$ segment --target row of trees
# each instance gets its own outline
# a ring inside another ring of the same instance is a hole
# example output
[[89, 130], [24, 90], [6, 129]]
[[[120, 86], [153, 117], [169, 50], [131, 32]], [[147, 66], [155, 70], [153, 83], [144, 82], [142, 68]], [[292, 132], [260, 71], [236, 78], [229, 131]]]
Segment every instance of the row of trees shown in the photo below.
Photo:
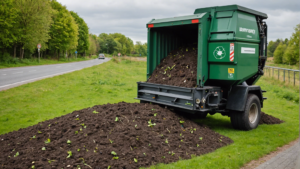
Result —
[[147, 43], [143, 44], [139, 41], [135, 45], [131, 39], [120, 33], [115, 33], [111, 34], [101, 33], [99, 36], [89, 33], [89, 28], [83, 19], [75, 12], [66, 10], [67, 8], [55, 0], [0, 0], [0, 60], [19, 58], [19, 59], [37, 57], [37, 44], [42, 44], [41, 53], [41, 57], [54, 58], [74, 56], [76, 50], [78, 52], [78, 56], [83, 56], [101, 53], [107, 53], [115, 55], [120, 52], [123, 55], [130, 55], [134, 54], [139, 55], [146, 56], [147, 52]]
[[29, 58], [37, 52], [37, 44], [42, 44], [41, 52], [47, 55], [59, 57], [63, 53], [73, 53], [77, 50], [79, 54], [83, 54], [90, 48], [89, 28], [83, 19], [78, 16], [78, 14], [72, 11], [68, 11], [67, 8], [55, 0], [0, 0], [0, 46], [2, 58], [6, 55], [17, 57], [17, 52], [21, 60], [25, 57]]
[[270, 57], [274, 57], [274, 63], [276, 63], [281, 64], [281, 63], [293, 65], [299, 63], [299, 44], [300, 28], [300, 24], [298, 24], [295, 28], [295, 33], [294, 31], [290, 39], [284, 39], [286, 40], [278, 39], [274, 42], [275, 41], [270, 41], [268, 45], [268, 56]]
[[123, 55], [130, 55], [134, 54], [144, 56], [148, 55], [147, 54], [147, 43], [142, 44], [141, 42], [137, 41], [135, 45], [131, 39], [120, 33], [115, 33], [111, 34], [101, 33], [98, 37], [98, 43], [100, 50], [99, 52], [102, 53], [107, 53], [115, 55], [117, 55], [117, 53], [121, 53]]

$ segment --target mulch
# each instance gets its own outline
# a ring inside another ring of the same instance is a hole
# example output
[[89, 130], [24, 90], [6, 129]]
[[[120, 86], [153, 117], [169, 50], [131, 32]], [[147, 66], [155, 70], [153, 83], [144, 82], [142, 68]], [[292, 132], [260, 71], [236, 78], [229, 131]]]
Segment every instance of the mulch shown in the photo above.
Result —
[[112, 168], [132, 168], [145, 167], [159, 163], [169, 163], [177, 161], [180, 159], [189, 159], [193, 155], [200, 155], [212, 152], [221, 147], [234, 143], [230, 138], [223, 136], [210, 129], [205, 125], [196, 123], [169, 110], [153, 104], [128, 103], [122, 102], [117, 104], [98, 105], [93, 107], [75, 111], [69, 114], [39, 123], [36, 125], [23, 129], [5, 134], [0, 136], [0, 164], [1, 168], [77, 168]]
[[284, 122], [284, 121], [281, 120], [273, 116], [267, 114], [263, 112], [261, 112], [261, 118], [259, 124], [280, 124]]
[[181, 87], [193, 88], [196, 87], [197, 83], [197, 76], [196, 78], [197, 70], [197, 48], [195, 45], [191, 45], [186, 47], [181, 47], [175, 50], [171, 51], [167, 57], [161, 60], [160, 64], [156, 67], [151, 76], [147, 81], [147, 82], [152, 83], [168, 85], [176, 86]]

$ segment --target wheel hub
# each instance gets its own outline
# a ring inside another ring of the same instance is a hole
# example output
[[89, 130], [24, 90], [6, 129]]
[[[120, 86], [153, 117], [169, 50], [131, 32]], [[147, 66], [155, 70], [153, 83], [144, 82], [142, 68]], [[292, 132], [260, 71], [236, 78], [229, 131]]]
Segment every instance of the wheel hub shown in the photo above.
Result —
[[258, 117], [258, 108], [256, 104], [254, 103], [252, 103], [251, 107], [250, 105], [249, 115], [249, 119], [250, 123], [255, 123]]

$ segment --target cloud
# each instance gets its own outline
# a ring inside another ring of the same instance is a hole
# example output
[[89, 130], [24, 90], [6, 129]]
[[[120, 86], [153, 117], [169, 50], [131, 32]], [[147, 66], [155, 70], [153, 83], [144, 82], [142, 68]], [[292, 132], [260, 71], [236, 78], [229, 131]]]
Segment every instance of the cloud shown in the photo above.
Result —
[[90, 33], [96, 34], [105, 33], [113, 33], [117, 32], [121, 33], [135, 41], [139, 41], [146, 42], [147, 38], [147, 34], [146, 23], [153, 19], [173, 17], [176, 16], [189, 15], [193, 14], [195, 9], [198, 8], [236, 4], [262, 12], [267, 13], [269, 17], [266, 21], [268, 25], [269, 36], [267, 40], [275, 40], [278, 38], [289, 38], [294, 30], [295, 26], [300, 23], [299, 17], [300, 13], [299, 9], [300, 5], [300, 0], [246, 0], [242, 1], [232, 0], [223, 1], [219, 0], [212, 1], [196, 0], [152, 0], [150, 1], [134, 0], [57, 0], [71, 10], [77, 12], [86, 22], [90, 29]]

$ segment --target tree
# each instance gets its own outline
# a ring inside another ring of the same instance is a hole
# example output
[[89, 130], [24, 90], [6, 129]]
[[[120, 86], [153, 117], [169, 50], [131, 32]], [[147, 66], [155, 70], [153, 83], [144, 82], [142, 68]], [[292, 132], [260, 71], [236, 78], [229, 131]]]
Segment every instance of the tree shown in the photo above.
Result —
[[49, 0], [14, 0], [14, 6], [18, 11], [18, 16], [16, 19], [16, 28], [14, 34], [16, 38], [16, 43], [20, 44], [20, 57], [22, 60], [24, 53], [25, 48], [31, 51], [35, 50], [37, 44], [40, 43], [45, 46], [45, 42], [46, 43], [50, 37], [48, 33], [50, 28], [52, 11]]
[[87, 25], [83, 19], [76, 13], [72, 11], [70, 12], [78, 26], [78, 44], [77, 49], [78, 53], [85, 53], [85, 51], [89, 49], [89, 44], [90, 40], [89, 35], [89, 29]]
[[134, 45], [135, 51], [135, 53], [140, 54], [143, 56], [146, 56], [147, 54], [147, 43], [143, 44], [141, 42], [137, 41], [135, 47]]
[[283, 63], [283, 57], [286, 47], [286, 45], [281, 42], [277, 47], [274, 53], [274, 63], [281, 64], [279, 63]]
[[284, 62], [290, 64], [297, 64], [299, 61], [299, 44], [300, 28], [300, 24], [299, 24], [295, 27], [295, 31], [292, 35], [289, 41], [288, 46], [284, 54]]
[[60, 50], [66, 51], [76, 49], [76, 48], [78, 44], [78, 27], [74, 19], [70, 13], [66, 8], [66, 7], [62, 5], [58, 2], [55, 0], [51, 0], [51, 5], [54, 10], [54, 14], [52, 18], [53, 20], [53, 24], [51, 25], [50, 32], [51, 39], [49, 41], [49, 46], [54, 49], [56, 54], [58, 51], [58, 53], [57, 57], [59, 61], [59, 56]]
[[13, 6], [13, 0], [1, 0], [0, 3], [0, 47], [1, 45], [3, 50], [7, 47], [14, 43], [15, 39], [16, 41], [13, 30], [16, 24], [17, 13], [17, 9]]

